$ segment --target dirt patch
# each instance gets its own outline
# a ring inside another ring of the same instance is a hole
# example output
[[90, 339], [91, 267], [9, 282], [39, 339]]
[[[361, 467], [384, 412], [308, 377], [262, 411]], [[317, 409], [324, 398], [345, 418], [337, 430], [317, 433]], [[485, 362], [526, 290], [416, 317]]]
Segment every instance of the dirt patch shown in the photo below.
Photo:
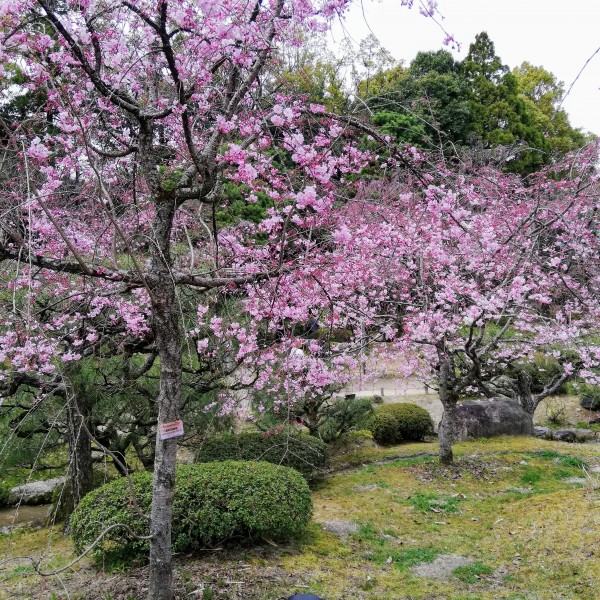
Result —
[[473, 564], [474, 561], [459, 555], [439, 555], [433, 562], [427, 563], [422, 563], [412, 568], [413, 574], [423, 577], [443, 580], [447, 580], [451, 577], [454, 570], [459, 567], [464, 567]]
[[[280, 566], [284, 557], [298, 551], [295, 547], [283, 544], [275, 547], [269, 545], [260, 547], [206, 550], [174, 557], [174, 578], [175, 600], [210, 598], [214, 600], [282, 600], [292, 594], [309, 591], [310, 573], [298, 568], [293, 573]], [[105, 571], [101, 566], [84, 559], [67, 578], [62, 576], [44, 578], [32, 577], [22, 578], [17, 572], [11, 577], [0, 569], [0, 599], [21, 598], [25, 600], [47, 600], [52, 597], [85, 600], [144, 600], [148, 593], [148, 566], [124, 566], [125, 572]]]
[[506, 465], [491, 457], [481, 458], [473, 456], [459, 459], [454, 465], [446, 465], [427, 463], [408, 467], [405, 469], [423, 483], [428, 483], [440, 480], [455, 480], [470, 476], [478, 480], [489, 482], [495, 481], [504, 475], [506, 471]]

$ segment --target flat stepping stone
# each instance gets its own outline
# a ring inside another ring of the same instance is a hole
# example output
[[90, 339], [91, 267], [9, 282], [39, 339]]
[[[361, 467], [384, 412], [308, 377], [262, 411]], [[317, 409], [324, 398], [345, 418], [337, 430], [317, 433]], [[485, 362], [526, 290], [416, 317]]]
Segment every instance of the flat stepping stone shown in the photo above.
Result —
[[379, 486], [376, 484], [368, 484], [366, 485], [358, 485], [353, 488], [354, 491], [360, 492], [375, 491], [379, 489]]
[[323, 530], [336, 536], [341, 538], [346, 537], [359, 531], [359, 526], [355, 521], [341, 520], [328, 520], [326, 521], [321, 521], [320, 523]]
[[451, 578], [454, 570], [459, 567], [464, 567], [473, 564], [475, 561], [459, 555], [452, 555], [440, 555], [433, 561], [429, 563], [422, 563], [410, 569], [415, 575], [432, 579], [447, 580]]
[[582, 477], [571, 477], [563, 480], [565, 483], [572, 484], [585, 484], [587, 483], [587, 479]]

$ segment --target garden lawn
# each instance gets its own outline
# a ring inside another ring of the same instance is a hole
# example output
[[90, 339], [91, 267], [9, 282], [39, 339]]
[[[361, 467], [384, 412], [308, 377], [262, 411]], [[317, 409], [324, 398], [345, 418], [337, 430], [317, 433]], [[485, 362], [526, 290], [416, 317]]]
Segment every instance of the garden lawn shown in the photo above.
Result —
[[[257, 548], [219, 548], [177, 558], [177, 585], [181, 597], [276, 600], [300, 591], [316, 593], [326, 600], [391, 599], [468, 600], [487, 599], [596, 599], [600, 571], [600, 473], [593, 472], [600, 464], [600, 445], [574, 445], [527, 438], [499, 438], [456, 445], [457, 467], [441, 467], [435, 462], [435, 443], [403, 445], [385, 449], [363, 448], [350, 450], [351, 461], [337, 460], [345, 468], [329, 478], [312, 494], [315, 507], [314, 521], [303, 541], [287, 546], [265, 544]], [[85, 559], [76, 570], [43, 579], [26, 573], [24, 560], [5, 563], [0, 592], [1, 598], [65, 598], [69, 598], [143, 599], [145, 567], [102, 570]], [[14, 556], [52, 554], [57, 565], [56, 546], [47, 543], [47, 530], [0, 538], [1, 548]], [[67, 562], [69, 542], [58, 536], [61, 560]], [[361, 459], [365, 466], [348, 467]], [[325, 531], [340, 529], [347, 531], [336, 534]]]

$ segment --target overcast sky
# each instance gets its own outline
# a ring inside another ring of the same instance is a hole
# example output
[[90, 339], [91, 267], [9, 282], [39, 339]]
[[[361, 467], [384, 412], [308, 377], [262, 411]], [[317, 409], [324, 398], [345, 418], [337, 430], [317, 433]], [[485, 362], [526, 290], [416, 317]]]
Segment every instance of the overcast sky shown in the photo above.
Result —
[[[568, 89], [588, 60], [600, 46], [600, 0], [438, 0], [439, 11], [445, 19], [440, 24], [461, 43], [461, 50], [453, 52], [458, 59], [464, 58], [476, 34], [486, 30], [495, 45], [496, 53], [511, 69], [526, 60], [537, 66], [542, 66], [556, 75]], [[396, 59], [403, 59], [407, 65], [418, 51], [440, 49], [445, 35], [435, 23], [419, 15], [417, 7], [419, 0], [415, 0], [415, 6], [411, 11], [401, 6], [400, 0], [356, 0], [342, 28], [339, 24], [333, 29], [333, 43], [339, 42], [345, 35], [357, 43], [373, 32], [384, 46]], [[564, 102], [564, 106], [571, 118], [572, 125], [600, 134], [600, 51], [589, 63]]]

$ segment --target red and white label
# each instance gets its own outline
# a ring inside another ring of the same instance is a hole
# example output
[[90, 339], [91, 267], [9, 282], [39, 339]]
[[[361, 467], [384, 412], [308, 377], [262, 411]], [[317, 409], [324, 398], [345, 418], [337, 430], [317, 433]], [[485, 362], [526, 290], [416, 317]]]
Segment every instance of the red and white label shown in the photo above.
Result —
[[160, 440], [164, 440], [179, 437], [184, 435], [183, 422], [182, 420], [178, 420], [173, 422], [161, 424], [159, 427]]

